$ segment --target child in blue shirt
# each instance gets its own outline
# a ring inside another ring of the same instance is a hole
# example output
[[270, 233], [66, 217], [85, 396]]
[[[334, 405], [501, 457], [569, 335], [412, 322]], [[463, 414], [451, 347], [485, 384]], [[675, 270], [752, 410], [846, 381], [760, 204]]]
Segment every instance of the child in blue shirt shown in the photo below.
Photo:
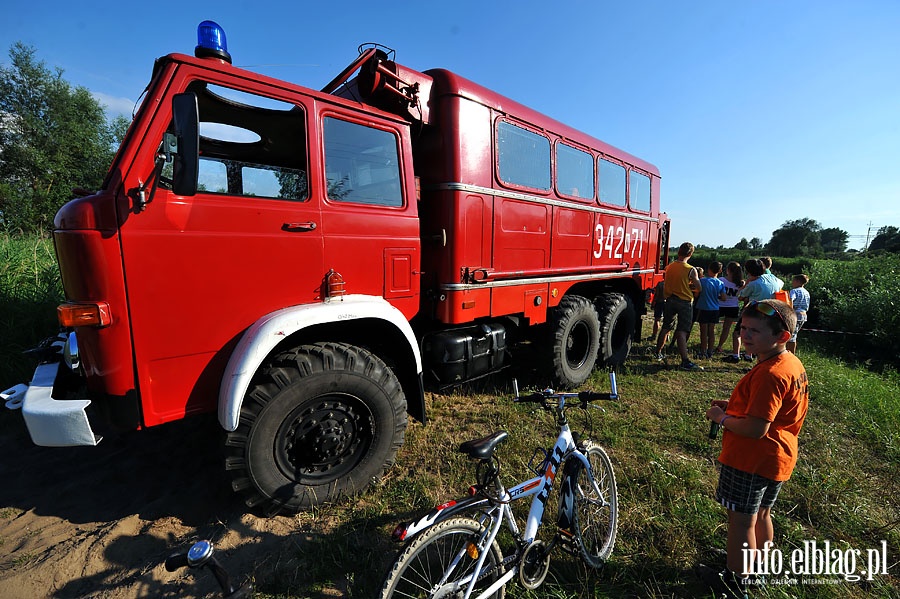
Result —
[[697, 301], [698, 315], [697, 319], [700, 327], [700, 355], [709, 358], [713, 357], [715, 341], [715, 327], [719, 320], [719, 301], [726, 298], [725, 285], [718, 277], [722, 269], [722, 262], [714, 261], [707, 266], [707, 276], [700, 280], [700, 291]]

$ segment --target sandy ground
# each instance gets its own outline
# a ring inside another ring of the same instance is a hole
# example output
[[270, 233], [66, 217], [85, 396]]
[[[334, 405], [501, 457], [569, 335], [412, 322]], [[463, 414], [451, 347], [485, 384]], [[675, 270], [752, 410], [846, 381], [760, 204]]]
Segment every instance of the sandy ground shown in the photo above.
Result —
[[[305, 536], [298, 516], [257, 517], [246, 513], [245, 507], [229, 487], [221, 459], [219, 431], [212, 420], [181, 422], [104, 440], [95, 448], [41, 448], [31, 443], [20, 414], [0, 408], [0, 599], [100, 597], [108, 598], [216, 596], [218, 585], [206, 571], [167, 572], [162, 564], [168, 555], [204, 537], [215, 541], [219, 559], [236, 580], [284, 566]], [[340, 590], [323, 596], [343, 596]]]

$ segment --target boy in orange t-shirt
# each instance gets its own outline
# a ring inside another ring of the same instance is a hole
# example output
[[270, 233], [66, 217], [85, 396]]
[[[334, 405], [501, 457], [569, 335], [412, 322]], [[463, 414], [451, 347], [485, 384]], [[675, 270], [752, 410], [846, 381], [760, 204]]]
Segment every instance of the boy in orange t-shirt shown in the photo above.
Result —
[[705, 416], [723, 429], [722, 450], [719, 457], [721, 468], [716, 498], [728, 511], [727, 566], [725, 572], [717, 572], [706, 566], [697, 567], [701, 577], [718, 591], [738, 597], [744, 596], [749, 573], [745, 571], [744, 549], [764, 549], [774, 538], [771, 510], [783, 482], [790, 478], [797, 460], [798, 436], [808, 410], [808, 381], [805, 369], [795, 354], [786, 351], [786, 344], [796, 326], [796, 316], [789, 305], [776, 299], [749, 303], [742, 312], [740, 322], [741, 339], [748, 352], [757, 355], [757, 364], [737, 384], [729, 401], [714, 400]]

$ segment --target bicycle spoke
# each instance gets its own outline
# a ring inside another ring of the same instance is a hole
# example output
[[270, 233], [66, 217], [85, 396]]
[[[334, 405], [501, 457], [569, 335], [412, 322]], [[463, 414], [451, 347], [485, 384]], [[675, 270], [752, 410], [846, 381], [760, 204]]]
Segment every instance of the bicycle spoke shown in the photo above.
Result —
[[[414, 539], [399, 557], [385, 583], [382, 593], [383, 598], [425, 599], [437, 596], [450, 598], [456, 596], [456, 592], [462, 593], [471, 582], [477, 560], [467, 554], [466, 547], [484, 535], [484, 528], [476, 521], [466, 518], [452, 518], [430, 528]], [[488, 554], [475, 587], [477, 596], [477, 589], [485, 589], [499, 576], [502, 557], [497, 546], [493, 545], [485, 550]], [[492, 595], [496, 599], [502, 599], [505, 592], [501, 589]]]
[[601, 566], [609, 556], [613, 549], [617, 524], [617, 502], [615, 480], [611, 462], [599, 446], [588, 446], [584, 453], [588, 458], [597, 488], [591, 483], [586, 469], [579, 470], [575, 487], [575, 532], [583, 559], [590, 566], [596, 568]]

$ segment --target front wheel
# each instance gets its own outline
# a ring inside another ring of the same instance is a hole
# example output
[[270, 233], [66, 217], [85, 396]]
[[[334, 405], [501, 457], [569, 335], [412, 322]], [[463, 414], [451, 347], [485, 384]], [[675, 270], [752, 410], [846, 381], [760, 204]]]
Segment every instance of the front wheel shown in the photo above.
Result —
[[[476, 545], [488, 532], [478, 521], [469, 518], [457, 517], [438, 523], [413, 539], [393, 563], [382, 588], [381, 599], [397, 598], [436, 599], [455, 599], [463, 596], [478, 558]], [[486, 589], [502, 575], [502, 554], [495, 541], [489, 548], [482, 567], [481, 577], [476, 584], [472, 597], [477, 596], [480, 590]], [[503, 599], [506, 589], [502, 587], [491, 595], [491, 599]]]
[[244, 492], [251, 507], [264, 506], [268, 512], [297, 511], [362, 491], [381, 476], [392, 463], [403, 440], [407, 422], [405, 397], [396, 375], [382, 360], [364, 349], [343, 343], [318, 343], [299, 347], [279, 355], [257, 375], [243, 402], [239, 427], [226, 440], [226, 468], [232, 475], [234, 489]]
[[573, 486], [574, 498], [574, 533], [582, 558], [587, 565], [593, 568], [600, 568], [609, 557], [614, 547], [617, 529], [617, 491], [613, 467], [609, 457], [600, 446], [589, 443], [582, 450], [588, 460], [600, 493], [599, 496], [591, 483], [586, 469], [582, 467], [577, 469]]

